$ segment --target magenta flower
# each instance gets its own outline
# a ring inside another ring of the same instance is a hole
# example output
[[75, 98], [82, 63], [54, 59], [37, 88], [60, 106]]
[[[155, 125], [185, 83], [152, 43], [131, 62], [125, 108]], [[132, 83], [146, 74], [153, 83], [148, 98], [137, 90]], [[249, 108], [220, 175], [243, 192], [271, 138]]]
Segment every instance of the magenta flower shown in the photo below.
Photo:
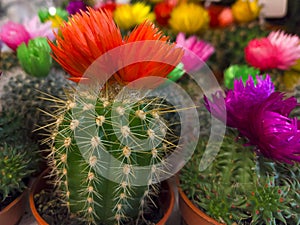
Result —
[[179, 47], [183, 47], [185, 50], [184, 56], [182, 58], [182, 63], [184, 64], [184, 68], [186, 72], [196, 71], [200, 69], [205, 61], [207, 61], [212, 54], [213, 54], [215, 50], [213, 46], [203, 41], [198, 39], [196, 36], [192, 36], [187, 39], [185, 39], [185, 35], [183, 33], [179, 33], [176, 38], [176, 42]]
[[47, 21], [44, 23], [41, 22], [38, 16], [34, 16], [31, 20], [26, 21], [24, 24], [24, 26], [30, 35], [30, 39], [33, 39], [37, 37], [46, 37], [51, 40], [54, 40], [54, 34], [51, 27], [52, 23], [51, 21]]
[[245, 58], [248, 64], [252, 66], [261, 70], [265, 70], [270, 69], [277, 68], [278, 63], [277, 60], [277, 49], [272, 45], [271, 41], [267, 38], [262, 38], [260, 39], [254, 39], [249, 42], [245, 49]]
[[76, 1], [70, 1], [68, 5], [66, 7], [67, 12], [71, 15], [76, 13], [79, 12], [81, 11], [79, 10], [81, 10], [85, 11], [86, 9], [86, 5], [83, 1], [79, 0], [74, 0]]
[[[212, 114], [217, 118], [225, 122], [224, 115], [228, 114], [226, 124], [231, 127], [237, 128], [241, 134], [249, 140], [249, 144], [255, 146], [258, 153], [264, 156], [277, 161], [289, 163], [296, 161], [300, 162], [300, 121], [296, 118], [289, 118], [289, 114], [298, 104], [296, 98], [292, 97], [285, 99], [283, 93], [279, 92], [274, 92], [274, 86], [269, 76], [264, 79], [261, 77], [257, 77], [257, 84], [255, 85], [251, 75], [244, 86], [242, 80], [235, 80], [234, 85], [234, 89], [227, 92], [225, 98], [218, 93], [212, 96], [212, 101], [205, 97], [205, 105]], [[223, 99], [226, 105], [221, 104]]]
[[0, 39], [10, 48], [15, 51], [16, 51], [17, 47], [22, 43], [26, 43], [27, 44], [30, 38], [30, 35], [23, 25], [9, 21], [10, 22], [5, 23], [1, 28], [0, 35]]
[[286, 34], [282, 31], [276, 31], [269, 33], [268, 38], [274, 47], [275, 45], [277, 52], [277, 68], [280, 69], [284, 70], [288, 69], [295, 64], [298, 59], [300, 59], [300, 40], [298, 36], [296, 35], [290, 35]]
[[[227, 115], [226, 120], [226, 124], [231, 127], [238, 128], [243, 135], [247, 134], [248, 129], [249, 115], [250, 109], [259, 104], [269, 97], [274, 91], [274, 86], [269, 75], [268, 74], [264, 80], [262, 76], [257, 76], [257, 84], [255, 85], [252, 76], [249, 77], [245, 84], [243, 83], [242, 79], [236, 80], [234, 82], [234, 90], [227, 90], [225, 98], [219, 92], [212, 96], [212, 102], [205, 96], [205, 104], [209, 111], [217, 118], [225, 122], [224, 113], [225, 109]], [[221, 103], [225, 100], [225, 106]]]
[[284, 93], [276, 92], [271, 94], [268, 98], [259, 105], [251, 109], [251, 113], [249, 119], [249, 129], [247, 138], [249, 139], [250, 144], [255, 145], [258, 152], [267, 157], [280, 162], [292, 163], [296, 161], [300, 162], [300, 121], [295, 118], [290, 118], [288, 117], [290, 113], [297, 105], [297, 100], [293, 96], [287, 99], [283, 99]]

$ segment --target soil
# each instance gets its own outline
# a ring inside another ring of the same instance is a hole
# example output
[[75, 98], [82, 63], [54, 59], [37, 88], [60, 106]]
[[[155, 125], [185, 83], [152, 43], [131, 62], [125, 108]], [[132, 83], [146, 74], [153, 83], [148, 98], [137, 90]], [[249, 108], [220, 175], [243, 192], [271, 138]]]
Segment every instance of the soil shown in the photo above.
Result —
[[[0, 201], [0, 212], [2, 210], [17, 198], [21, 193], [18, 193], [13, 196], [6, 197], [4, 201]], [[0, 200], [2, 199], [1, 194], [0, 196]]]
[[[69, 213], [67, 207], [63, 205], [59, 197], [59, 195], [56, 191], [48, 189], [46, 189], [35, 195], [34, 199], [37, 210], [43, 219], [50, 225], [84, 225], [87, 224], [73, 214]], [[149, 208], [149, 210], [145, 212], [144, 217], [145, 220], [139, 222], [138, 225], [154, 225], [163, 217], [163, 213], [160, 208], [152, 207], [154, 208]], [[136, 225], [136, 221], [130, 221], [124, 224], [127, 225]], [[161, 205], [159, 198], [157, 197], [155, 200], [157, 206]]]

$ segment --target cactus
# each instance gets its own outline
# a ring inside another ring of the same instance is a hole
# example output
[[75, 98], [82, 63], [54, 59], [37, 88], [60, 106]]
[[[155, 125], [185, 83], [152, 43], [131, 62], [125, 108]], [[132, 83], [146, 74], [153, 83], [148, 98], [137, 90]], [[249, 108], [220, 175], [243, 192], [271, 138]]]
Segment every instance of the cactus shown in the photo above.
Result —
[[250, 40], [256, 38], [263, 37], [267, 36], [268, 32], [256, 22], [252, 22], [247, 24], [233, 25], [227, 28], [217, 29], [211, 29], [206, 31], [201, 38], [211, 43], [215, 47], [216, 51], [214, 55], [210, 59], [207, 64], [215, 71], [223, 72], [227, 68], [231, 65], [236, 64], [246, 64], [244, 57], [244, 49]]
[[32, 174], [33, 170], [28, 168], [31, 160], [28, 156], [26, 151], [21, 152], [17, 149], [11, 146], [2, 143], [0, 147], [0, 172], [1, 176], [0, 181], [0, 202], [4, 201], [7, 197], [11, 196], [15, 196], [26, 188], [25, 180], [24, 179], [29, 177]]
[[[1, 97], [1, 104], [6, 107], [6, 110], [15, 112], [21, 116], [25, 127], [26, 127], [30, 135], [37, 135], [37, 133], [31, 133], [36, 129], [43, 127], [48, 124], [48, 123], [51, 118], [41, 111], [46, 111], [50, 112], [54, 109], [51, 109], [51, 105], [47, 99], [49, 95], [57, 97], [63, 96], [63, 87], [67, 85], [67, 81], [62, 75], [62, 70], [52, 69], [51, 73], [45, 78], [41, 79], [27, 75], [23, 73], [12, 75], [3, 88], [4, 91]], [[32, 136], [33, 138], [37, 138], [36, 136]]]
[[11, 112], [6, 112], [5, 110], [1, 112], [0, 119], [0, 175], [0, 202], [4, 201], [7, 197], [12, 196], [16, 196], [20, 192], [26, 187], [26, 183], [25, 179], [29, 177], [36, 169], [37, 157], [37, 146], [35, 143], [31, 142], [27, 135], [26, 128], [22, 126], [22, 118], [18, 117], [15, 113]]
[[4, 71], [7, 70], [12, 69], [14, 67], [19, 66], [19, 62], [17, 57], [15, 53], [16, 52], [0, 52], [0, 70]]
[[292, 165], [270, 161], [261, 156], [257, 156], [251, 148], [245, 146], [246, 140], [242, 138], [237, 138], [237, 131], [232, 129], [228, 129], [219, 153], [210, 166], [204, 171], [199, 172], [199, 166], [201, 158], [207, 142], [205, 138], [200, 141], [195, 153], [192, 158], [183, 169], [180, 177], [181, 187], [187, 195], [198, 207], [202, 209], [209, 215], [220, 222], [227, 224], [299, 224], [299, 205], [300, 201], [299, 194], [299, 165]]
[[[133, 97], [136, 93], [118, 100], [114, 99], [118, 85], [114, 85], [99, 94], [91, 92], [87, 93], [82, 92], [75, 102], [73, 94], [68, 94], [67, 102], [58, 105], [58, 115], [54, 116], [57, 120], [50, 138], [52, 151], [49, 156], [54, 174], [57, 178], [56, 183], [60, 189], [65, 200], [65, 204], [69, 207], [70, 211], [82, 217], [90, 224], [123, 224], [124, 222], [142, 218], [143, 214], [152, 198], [157, 194], [159, 186], [153, 182], [163, 172], [157, 164], [164, 164], [164, 159], [175, 146], [176, 139], [169, 129], [170, 125], [165, 120], [163, 115], [171, 109], [161, 98], [145, 98], [137, 99]], [[149, 167], [149, 174], [142, 178], [139, 172], [139, 167]], [[118, 165], [103, 154], [104, 150], [120, 161]], [[139, 180], [146, 179], [147, 182], [138, 184]]]

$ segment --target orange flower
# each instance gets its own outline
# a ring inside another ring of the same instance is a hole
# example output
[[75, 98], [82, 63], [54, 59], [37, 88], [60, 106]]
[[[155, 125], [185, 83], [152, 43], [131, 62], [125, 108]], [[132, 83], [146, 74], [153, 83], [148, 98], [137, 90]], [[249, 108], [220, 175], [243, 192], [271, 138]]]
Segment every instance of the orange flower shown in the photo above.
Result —
[[124, 48], [124, 54], [126, 54], [126, 62], [129, 60], [135, 62], [134, 64], [127, 66], [123, 68], [116, 74], [122, 81], [126, 83], [131, 82], [137, 79], [144, 77], [152, 76], [157, 77], [166, 77], [175, 67], [180, 61], [183, 54], [183, 51], [179, 48], [175, 48], [175, 44], [170, 44], [166, 42], [169, 41], [169, 37], [163, 35], [159, 30], [153, 23], [149, 22], [145, 22], [137, 27], [136, 27], [129, 36], [125, 38], [125, 43], [129, 44], [128, 45], [128, 49]]
[[88, 67], [100, 56], [104, 53], [122, 44], [122, 37], [119, 29], [118, 29], [113, 21], [111, 14], [104, 11], [96, 11], [89, 7], [88, 11], [76, 14], [71, 17], [68, 22], [64, 22], [60, 29], [61, 31], [61, 35], [56, 35], [56, 45], [48, 41], [53, 51], [53, 57], [73, 78], [70, 79], [78, 82]]
[[73, 77], [69, 78], [75, 82], [79, 82], [87, 68], [98, 58], [109, 51], [109, 62], [104, 66], [117, 68], [114, 74], [114, 78], [121, 83], [125, 84], [140, 78], [149, 76], [162, 77], [166, 77], [175, 67], [180, 61], [183, 54], [183, 50], [179, 48], [175, 48], [175, 44], [168, 43], [169, 38], [163, 35], [151, 22], [147, 21], [136, 27], [123, 41], [120, 31], [116, 26], [110, 14], [101, 10], [96, 11], [90, 8], [85, 12], [74, 15], [61, 29], [62, 38], [56, 34], [56, 45], [50, 42], [54, 59]]

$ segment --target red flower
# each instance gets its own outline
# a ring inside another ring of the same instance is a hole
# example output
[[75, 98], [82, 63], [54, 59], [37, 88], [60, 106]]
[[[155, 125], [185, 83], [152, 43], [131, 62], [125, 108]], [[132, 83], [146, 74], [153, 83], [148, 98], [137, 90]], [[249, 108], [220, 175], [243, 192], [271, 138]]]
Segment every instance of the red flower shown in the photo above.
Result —
[[156, 18], [157, 23], [161, 25], [162, 26], [167, 26], [168, 24], [169, 18], [170, 20], [170, 15], [174, 7], [175, 7], [174, 4], [172, 4], [168, 2], [162, 2], [155, 5], [154, 10], [154, 11]]
[[99, 9], [106, 10], [112, 13], [114, 12], [117, 6], [118, 5], [114, 2], [110, 2], [106, 3], [100, 6]]
[[70, 18], [69, 22], [64, 24], [61, 28], [61, 36], [56, 35], [57, 40], [56, 45], [50, 42], [50, 45], [53, 51], [53, 56], [72, 77], [71, 80], [79, 82], [85, 72], [99, 57], [108, 52], [105, 56], [105, 63], [101, 62], [103, 73], [96, 76], [104, 76], [105, 72], [113, 72], [115, 79], [121, 83], [127, 83], [143, 77], [153, 76], [158, 77], [166, 77], [175, 67], [180, 61], [183, 54], [183, 49], [175, 48], [175, 44], [168, 44], [169, 38], [165, 36], [150, 22], [145, 22], [137, 27], [123, 41], [120, 31], [116, 26], [111, 15], [105, 11], [101, 10], [97, 11], [89, 8], [88, 11], [81, 14], [77, 14]]
[[218, 27], [219, 25], [219, 16], [222, 11], [226, 7], [212, 4], [207, 8], [210, 18], [210, 27]]

